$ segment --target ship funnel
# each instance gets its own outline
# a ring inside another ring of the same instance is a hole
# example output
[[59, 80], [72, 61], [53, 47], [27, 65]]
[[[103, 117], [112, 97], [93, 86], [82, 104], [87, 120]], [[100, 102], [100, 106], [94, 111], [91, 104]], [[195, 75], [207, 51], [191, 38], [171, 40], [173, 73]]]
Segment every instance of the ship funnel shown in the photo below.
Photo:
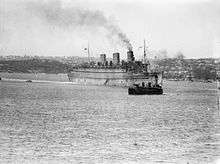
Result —
[[133, 62], [135, 59], [133, 53], [133, 51], [129, 50], [127, 53], [127, 62]]
[[113, 64], [115, 65], [119, 65], [120, 63], [120, 54], [118, 53], [113, 53]]
[[101, 64], [104, 65], [106, 64], [106, 54], [100, 54], [100, 56]]

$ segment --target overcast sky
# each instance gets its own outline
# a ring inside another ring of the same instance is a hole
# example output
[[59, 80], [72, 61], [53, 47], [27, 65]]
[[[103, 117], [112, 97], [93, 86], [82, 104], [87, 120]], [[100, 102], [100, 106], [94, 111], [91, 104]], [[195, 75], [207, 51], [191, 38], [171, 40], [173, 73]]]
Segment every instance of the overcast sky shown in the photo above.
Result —
[[132, 46], [137, 58], [141, 58], [143, 54], [140, 46], [143, 46], [143, 41], [145, 38], [149, 51], [167, 51], [168, 56], [173, 56], [180, 51], [188, 58], [220, 57], [220, 1], [216, 0], [113, 0], [44, 0], [40, 1], [34, 0], [0, 0], [0, 55], [20, 55], [63, 56], [86, 56], [85, 48], [89, 44], [92, 55], [97, 57], [99, 53], [105, 53], [110, 57], [112, 53], [118, 51], [123, 58], [128, 48]]

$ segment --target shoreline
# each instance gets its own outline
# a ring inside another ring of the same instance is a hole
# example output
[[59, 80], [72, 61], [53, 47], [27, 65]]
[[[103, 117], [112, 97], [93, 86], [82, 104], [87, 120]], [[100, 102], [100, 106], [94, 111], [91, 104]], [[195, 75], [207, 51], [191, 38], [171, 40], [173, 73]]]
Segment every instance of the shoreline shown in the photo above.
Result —
[[[36, 73], [38, 74], [30, 73], [16, 73], [0, 72], [0, 76], [1, 80], [6, 79], [8, 80], [6, 81], [15, 81], [15, 80], [19, 81], [23, 81], [30, 80], [36, 82], [40, 81], [45, 82], [69, 82], [69, 80], [67, 74], [63, 73], [54, 74], [50, 73]], [[171, 79], [163, 78], [163, 81], [181, 82], [192, 82], [211, 83], [215, 83], [219, 80], [212, 80], [208, 79], [208, 80], [199, 79], [195, 79], [192, 81], [180, 79]]]

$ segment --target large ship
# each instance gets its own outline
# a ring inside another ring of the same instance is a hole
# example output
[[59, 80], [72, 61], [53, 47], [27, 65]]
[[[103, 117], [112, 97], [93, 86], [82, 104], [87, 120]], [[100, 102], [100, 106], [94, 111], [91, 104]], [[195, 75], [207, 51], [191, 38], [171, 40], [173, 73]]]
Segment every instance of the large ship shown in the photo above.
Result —
[[100, 57], [100, 61], [96, 63], [94, 62], [89, 62], [89, 65], [88, 63], [83, 65], [75, 66], [68, 74], [69, 81], [73, 82], [74, 84], [91, 85], [119, 86], [126, 87], [147, 81], [153, 81], [153, 80], [156, 75], [160, 77], [161, 77], [159, 72], [150, 71], [148, 70], [149, 62], [146, 61], [146, 54], [145, 43], [144, 46], [144, 60], [142, 61], [135, 61], [135, 58], [132, 50], [127, 51], [127, 61], [121, 60], [120, 59], [120, 54], [118, 53], [113, 53], [113, 60], [107, 61], [106, 56], [106, 54], [101, 54]]

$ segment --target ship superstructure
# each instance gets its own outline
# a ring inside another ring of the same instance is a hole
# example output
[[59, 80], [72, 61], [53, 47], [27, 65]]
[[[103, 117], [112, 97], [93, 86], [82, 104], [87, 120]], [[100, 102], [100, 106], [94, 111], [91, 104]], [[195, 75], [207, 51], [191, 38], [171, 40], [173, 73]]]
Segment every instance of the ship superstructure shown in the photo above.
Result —
[[120, 54], [117, 52], [112, 54], [112, 60], [108, 61], [107, 62], [106, 55], [107, 54], [100, 54], [100, 61], [96, 63], [92, 62], [86, 65], [77, 66], [72, 69], [68, 74], [69, 81], [70, 81], [76, 84], [91, 85], [97, 85], [120, 86], [129, 86], [135, 83], [142, 83], [142, 82], [147, 80], [151, 80], [154, 76], [160, 74], [157, 72], [150, 72], [148, 69], [148, 62], [146, 62], [146, 54], [145, 45], [144, 48], [144, 58], [143, 62], [141, 61], [135, 61], [135, 57], [132, 50], [127, 51], [127, 59], [126, 61], [122, 60], [120, 60]]

